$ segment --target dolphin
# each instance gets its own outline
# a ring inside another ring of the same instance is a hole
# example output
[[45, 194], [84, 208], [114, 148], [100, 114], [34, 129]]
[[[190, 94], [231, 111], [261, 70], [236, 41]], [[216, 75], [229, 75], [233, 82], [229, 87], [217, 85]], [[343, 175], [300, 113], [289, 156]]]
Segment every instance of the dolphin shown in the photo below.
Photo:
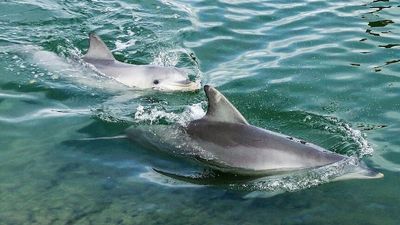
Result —
[[189, 80], [188, 74], [184, 70], [173, 67], [166, 67], [151, 65], [134, 65], [120, 62], [115, 59], [111, 52], [102, 40], [96, 34], [92, 33], [89, 36], [89, 49], [82, 59], [86, 62], [94, 66], [100, 73], [117, 81], [127, 86], [142, 89], [154, 89], [164, 91], [194, 91], [200, 89], [200, 84]]
[[[237, 109], [217, 89], [205, 84], [204, 90], [208, 99], [208, 110], [204, 117], [190, 122], [185, 126], [180, 127], [180, 131], [171, 136], [164, 136], [173, 132], [162, 129], [155, 129], [145, 132], [136, 128], [129, 128], [126, 133], [129, 139], [151, 142], [151, 146], [163, 149], [170, 149], [174, 146], [181, 148], [189, 148], [188, 152], [196, 153], [195, 159], [203, 163], [212, 169], [223, 173], [236, 175], [242, 178], [251, 177], [258, 178], [264, 176], [274, 175], [322, 167], [342, 161], [350, 159], [349, 157], [332, 152], [314, 144], [289, 136], [251, 125]], [[384, 175], [373, 170], [360, 163], [353, 171], [344, 175], [342, 179], [357, 179], [380, 178]], [[180, 178], [185, 181], [196, 179], [192, 177], [187, 177], [156, 169], [154, 171], [176, 179]], [[167, 144], [174, 142], [174, 138], [184, 143]]]

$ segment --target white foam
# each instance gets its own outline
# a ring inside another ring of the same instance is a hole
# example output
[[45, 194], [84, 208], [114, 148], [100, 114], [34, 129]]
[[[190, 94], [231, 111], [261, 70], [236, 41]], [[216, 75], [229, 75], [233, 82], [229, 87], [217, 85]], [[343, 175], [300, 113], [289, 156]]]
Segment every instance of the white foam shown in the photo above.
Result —
[[[358, 157], [361, 158], [366, 155], [371, 155], [375, 151], [374, 150], [371, 145], [366, 139], [366, 135], [361, 132], [360, 130], [353, 128], [348, 124], [344, 122], [340, 121], [336, 118], [332, 117], [328, 117], [327, 119], [332, 122], [333, 122], [335, 127], [334, 129], [338, 129], [346, 135], [359, 146], [359, 150], [356, 152]], [[329, 130], [332, 128], [328, 127], [325, 127], [325, 129]]]
[[126, 42], [122, 42], [118, 40], [115, 43], [116, 48], [113, 50], [112, 51], [112, 52], [124, 50], [127, 48], [135, 45], [137, 40], [133, 39], [131, 39]]
[[163, 51], [158, 52], [157, 55], [154, 56], [153, 62], [149, 63], [153, 65], [170, 67], [176, 66], [179, 61], [179, 56], [177, 52], [173, 51], [161, 50]]
[[152, 124], [157, 121], [161, 119], [165, 119], [170, 122], [174, 122], [178, 119], [178, 115], [172, 112], [166, 112], [163, 110], [158, 109], [157, 107], [149, 109], [145, 109], [145, 107], [141, 105], [139, 105], [136, 110], [136, 112], [134, 116], [135, 120], [140, 121], [149, 121], [151, 125]]
[[291, 192], [300, 190], [320, 185], [321, 184], [329, 182], [338, 177], [347, 173], [357, 167], [359, 162], [357, 158], [353, 157], [348, 158], [343, 160], [329, 165], [317, 168], [304, 171], [299, 171], [289, 174], [268, 177], [264, 177], [247, 183], [241, 184], [234, 184], [230, 185], [231, 188], [236, 189], [250, 191], [284, 192]]
[[157, 123], [161, 118], [171, 123], [177, 123], [181, 125], [185, 125], [189, 122], [193, 120], [198, 119], [204, 116], [205, 112], [202, 107], [203, 102], [199, 103], [196, 103], [192, 105], [186, 107], [182, 113], [167, 112], [164, 110], [157, 107], [150, 108], [146, 108], [142, 105], [137, 106], [134, 118], [136, 122], [150, 122], [150, 124]]
[[0, 117], [0, 121], [2, 122], [15, 123], [19, 123], [34, 120], [46, 119], [47, 118], [62, 117], [64, 118], [68, 116], [85, 115], [89, 115], [90, 111], [85, 109], [61, 109], [49, 108], [45, 108], [17, 117], [19, 116], [13, 116], [12, 118], [4, 117]]
[[273, 84], [282, 83], [289, 82], [293, 80], [293, 77], [285, 77], [283, 78], [277, 79], [273, 79], [269, 80], [269, 82], [267, 83]]

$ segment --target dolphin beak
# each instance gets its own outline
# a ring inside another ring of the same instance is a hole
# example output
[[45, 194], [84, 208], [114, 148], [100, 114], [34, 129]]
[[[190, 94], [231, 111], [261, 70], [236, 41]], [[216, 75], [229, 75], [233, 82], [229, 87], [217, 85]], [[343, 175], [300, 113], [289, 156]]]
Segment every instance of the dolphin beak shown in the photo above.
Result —
[[183, 80], [185, 81], [170, 83], [167, 88], [173, 91], [196, 91], [200, 89], [200, 82], [193, 82], [189, 80]]

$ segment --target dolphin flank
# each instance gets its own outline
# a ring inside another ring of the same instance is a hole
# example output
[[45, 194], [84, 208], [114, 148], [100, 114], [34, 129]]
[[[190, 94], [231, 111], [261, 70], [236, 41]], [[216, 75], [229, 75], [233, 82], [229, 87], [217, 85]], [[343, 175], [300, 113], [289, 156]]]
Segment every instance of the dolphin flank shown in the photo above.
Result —
[[[187, 127], [186, 130], [190, 137], [206, 150], [212, 153], [215, 159], [210, 161], [213, 167], [219, 170], [232, 173], [245, 175], [248, 174], [274, 174], [324, 166], [346, 159], [347, 157], [327, 150], [319, 146], [284, 135], [250, 125], [240, 113], [221, 93], [211, 86], [205, 85], [204, 90], [208, 99], [208, 110], [205, 116], [198, 120], [191, 121]], [[369, 169], [362, 170], [364, 171], [357, 170], [357, 176], [370, 177], [382, 177], [382, 174], [376, 172]]]
[[[132, 127], [127, 130], [127, 137], [136, 141], [141, 142], [157, 148], [175, 152], [172, 146], [182, 146], [190, 152], [201, 153], [194, 158], [215, 170], [225, 173], [256, 177], [286, 173], [294, 171], [316, 168], [332, 164], [344, 160], [350, 159], [349, 157], [332, 152], [316, 145], [281, 134], [250, 125], [235, 107], [221, 93], [211, 86], [205, 85], [204, 90], [208, 99], [208, 111], [203, 118], [192, 121], [185, 127], [180, 127], [179, 135], [171, 136], [174, 131], [168, 130], [162, 125], [157, 128], [153, 125], [150, 131]], [[359, 179], [382, 178], [383, 174], [370, 169], [362, 162], [356, 168], [337, 178], [334, 180], [351, 179]], [[165, 175], [171, 175], [173, 173], [157, 170], [155, 171]], [[180, 175], [172, 175], [173, 179], [179, 177], [188, 179]], [[204, 155], [211, 155], [211, 157], [204, 157]]]
[[120, 62], [115, 59], [111, 52], [102, 40], [96, 34], [92, 33], [89, 36], [89, 48], [86, 54], [83, 56], [83, 60], [88, 63], [93, 65], [102, 74], [130, 87], [141, 89], [154, 89], [164, 91], [194, 91], [200, 89], [200, 84], [189, 80], [188, 74], [184, 70], [173, 67], [166, 67], [150, 65], [134, 65]]

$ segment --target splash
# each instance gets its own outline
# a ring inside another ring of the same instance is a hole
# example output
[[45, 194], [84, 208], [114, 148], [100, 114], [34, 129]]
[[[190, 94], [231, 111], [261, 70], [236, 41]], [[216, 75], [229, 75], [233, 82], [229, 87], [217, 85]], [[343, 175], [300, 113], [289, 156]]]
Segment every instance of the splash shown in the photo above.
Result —
[[113, 52], [118, 51], [124, 50], [130, 47], [135, 45], [137, 40], [133, 39], [132, 39], [125, 42], [124, 42], [117, 40], [115, 43], [116, 48], [112, 50]]
[[183, 112], [179, 114], [174, 112], [167, 112], [159, 107], [147, 108], [142, 105], [138, 106], [135, 113], [134, 118], [137, 123], [142, 122], [148, 122], [151, 124], [156, 124], [161, 122], [159, 121], [164, 121], [170, 124], [175, 123], [184, 126], [192, 120], [199, 119], [205, 115], [205, 112], [202, 107], [205, 102], [199, 102], [201, 103], [196, 103], [189, 106], [186, 106]]
[[335, 144], [330, 146], [323, 146], [330, 150], [341, 154], [345, 154], [348, 156], [355, 156], [360, 159], [365, 156], [371, 155], [374, 151], [370, 143], [366, 140], [366, 135], [359, 130], [353, 127], [348, 123], [335, 117], [329, 116], [322, 116], [311, 114], [306, 114], [302, 122], [309, 128], [327, 132], [328, 135], [329, 133], [329, 137], [326, 141], [330, 138], [335, 139]]
[[300, 171], [290, 174], [269, 177], [261, 178], [257, 180], [250, 182], [242, 184], [233, 184], [229, 185], [230, 188], [238, 190], [249, 191], [261, 191], [274, 192], [279, 191], [288, 192], [292, 192], [317, 186], [322, 184], [327, 183], [351, 171], [359, 165], [359, 160], [355, 157], [350, 157], [343, 160], [326, 166], [308, 170], [306, 171]]
[[170, 67], [176, 66], [179, 61], [179, 56], [178, 52], [170, 50], [169, 51], [165, 50], [163, 50], [159, 52], [154, 56], [153, 62], [149, 63], [153, 65]]
[[359, 130], [352, 128], [351, 128], [349, 124], [343, 123], [342, 126], [343, 124], [344, 131], [348, 134], [351, 139], [359, 145], [360, 149], [359, 154], [358, 153], [359, 157], [360, 158], [367, 155], [373, 155], [371, 154], [375, 151], [374, 150], [370, 144], [366, 139], [366, 135], [364, 134]]
[[162, 119], [166, 120], [168, 122], [172, 122], [176, 121], [179, 117], [178, 115], [172, 112], [169, 113], [159, 109], [157, 107], [145, 110], [145, 106], [139, 105], [136, 110], [134, 117], [136, 121], [149, 121], [151, 125], [152, 124], [155, 124], [153, 123], [158, 122]]
[[367, 140], [365, 134], [364, 134], [359, 130], [351, 127], [351, 125], [334, 117], [326, 117], [326, 119], [334, 124], [334, 127], [325, 126], [324, 129], [327, 130], [331, 130], [331, 131], [344, 134], [343, 137], [344, 141], [348, 140], [356, 144], [358, 148], [356, 150], [347, 152], [348, 155], [352, 156], [356, 156], [360, 159], [365, 156], [370, 155], [374, 152], [374, 151], [371, 145]]

